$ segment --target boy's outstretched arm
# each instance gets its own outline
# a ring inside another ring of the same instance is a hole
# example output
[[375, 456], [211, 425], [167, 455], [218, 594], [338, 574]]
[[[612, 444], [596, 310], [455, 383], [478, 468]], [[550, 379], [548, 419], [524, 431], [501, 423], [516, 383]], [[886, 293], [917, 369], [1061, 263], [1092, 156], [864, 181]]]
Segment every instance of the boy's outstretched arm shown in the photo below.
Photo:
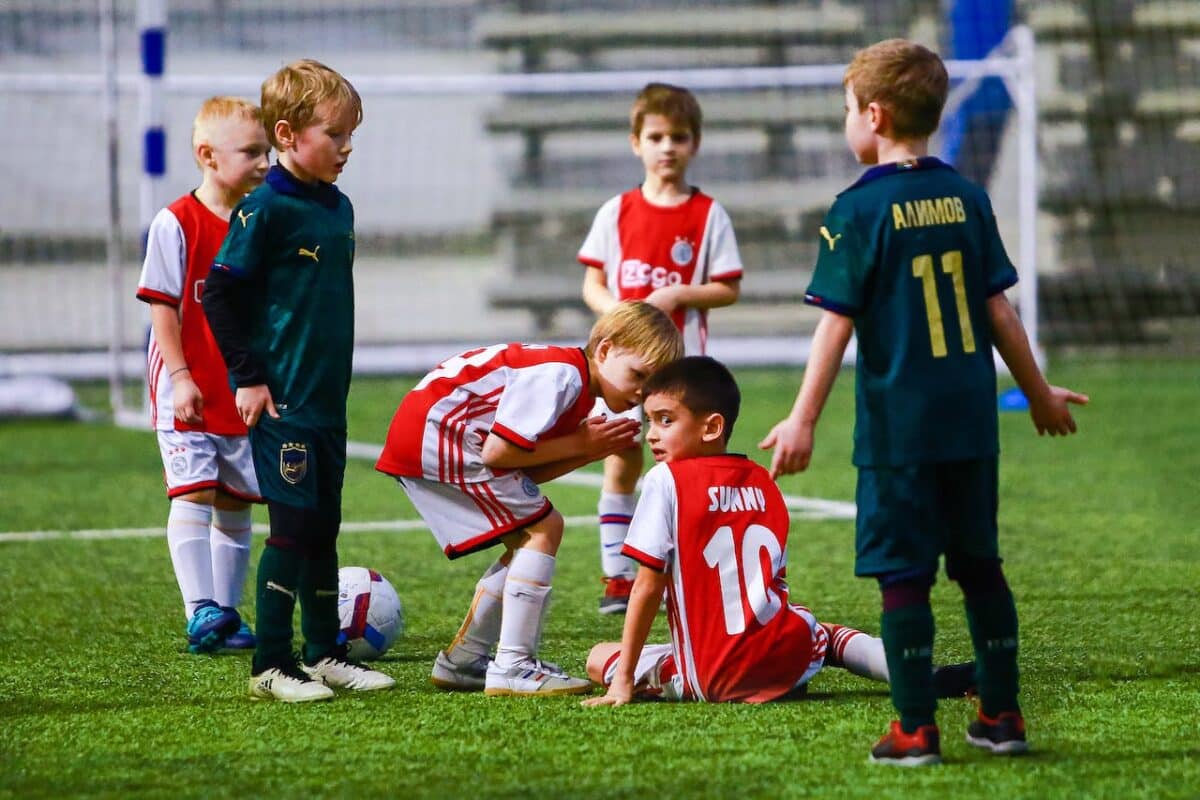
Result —
[[809, 463], [813, 448], [815, 427], [840, 368], [843, 355], [853, 331], [853, 319], [825, 309], [815, 331], [809, 359], [797, 398], [789, 416], [775, 425], [758, 447], [765, 450], [774, 447], [770, 469], [771, 479], [805, 470]]
[[995, 346], [1029, 403], [1032, 420], [1039, 434], [1064, 435], [1076, 432], [1076, 425], [1068, 407], [1069, 403], [1084, 405], [1089, 402], [1089, 396], [1067, 389], [1049, 385], [1038, 367], [1019, 317], [1003, 293], [999, 293], [989, 298], [987, 305], [990, 325]]
[[622, 705], [632, 702], [635, 689], [634, 682], [635, 669], [658, 611], [668, 579], [666, 574], [641, 566], [634, 581], [624, 622], [620, 654], [613, 679], [605, 695], [582, 701], [583, 706]]
[[[535, 481], [540, 482], [531, 472], [530, 467], [558, 465], [562, 473], [635, 445], [635, 437], [641, 425], [634, 420], [620, 417], [607, 418], [594, 417], [586, 420], [571, 434], [538, 441], [532, 450], [523, 449], [493, 432], [488, 435], [482, 447], [481, 460], [490, 468], [525, 470]], [[557, 474], [542, 479], [548, 480]]]

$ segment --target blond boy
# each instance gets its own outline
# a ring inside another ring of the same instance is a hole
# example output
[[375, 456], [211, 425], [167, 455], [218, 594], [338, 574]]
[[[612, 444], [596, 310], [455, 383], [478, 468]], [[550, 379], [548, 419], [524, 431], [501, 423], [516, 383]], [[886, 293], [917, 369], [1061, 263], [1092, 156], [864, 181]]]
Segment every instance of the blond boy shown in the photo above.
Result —
[[772, 477], [806, 469], [812, 452], [814, 430], [852, 332], [858, 336], [857, 409], [853, 459], [858, 471], [855, 574], [877, 579], [882, 595], [881, 633], [887, 658], [892, 701], [900, 716], [870, 752], [874, 763], [909, 766], [939, 763], [941, 755], [935, 696], [930, 680], [934, 630], [929, 594], [943, 553], [948, 577], [961, 587], [976, 660], [980, 711], [966, 732], [969, 743], [1001, 755], [1026, 751], [1025, 722], [1017, 700], [1017, 613], [997, 552], [998, 432], [994, 345], [1029, 401], [1036, 430], [1056, 435], [1076, 431], [1067, 403], [1087, 403], [1084, 395], [1048, 385], [1034, 359], [1020, 321], [1004, 294], [1019, 278], [1005, 252], [987, 194], [926, 152], [947, 95], [948, 77], [940, 57], [918, 44], [894, 38], [859, 51], [845, 73], [845, 137], [859, 161], [872, 167], [836, 199], [819, 231], [819, 258], [804, 300], [823, 309], [802, 385], [790, 416], [775, 426], [760, 446], [773, 447]]
[[[624, 299], [642, 299], [669, 314], [682, 334], [687, 354], [702, 355], [706, 350], [708, 309], [732, 304], [737, 300], [743, 269], [730, 217], [718, 202], [687, 182], [687, 170], [700, 145], [702, 113], [696, 98], [687, 89], [654, 82], [641, 90], [631, 109], [630, 145], [645, 169], [642, 184], [609, 200], [600, 208], [577, 258], [586, 267], [582, 292], [586, 304], [599, 315]], [[640, 442], [605, 459], [603, 490], [598, 504], [601, 562], [606, 587], [598, 609], [604, 614], [625, 613], [635, 565], [620, 553], [635, 505], [635, 489], [643, 467], [643, 450]], [[628, 412], [631, 419], [642, 421], [640, 408]], [[598, 404], [597, 414], [612, 411]]]
[[167, 525], [167, 539], [187, 621], [188, 650], [193, 653], [212, 652], [223, 646], [236, 649], [254, 648], [254, 636], [235, 610], [241, 601], [249, 557], [251, 531], [250, 503], [260, 501], [245, 425], [236, 410], [225, 367], [201, 307], [201, 297], [212, 261], [226, 234], [233, 207], [264, 179], [269, 148], [257, 106], [235, 97], [213, 97], [203, 102], [193, 122], [192, 151], [202, 175], [200, 186], [162, 209], [151, 222], [137, 297], [150, 305], [152, 329], [148, 350], [148, 371], [153, 427], [157, 432], [170, 508]]
[[[350, 385], [354, 331], [353, 259], [354, 255], [353, 210], [349, 200], [334, 186], [352, 151], [351, 137], [362, 119], [362, 101], [350, 81], [318, 61], [300, 60], [284, 67], [264, 82], [261, 93], [265, 131], [279, 154], [263, 185], [237, 205], [226, 241], [217, 255], [203, 302], [210, 324], [236, 387], [236, 408], [248, 428], [256, 474], [270, 514], [270, 533], [258, 568], [256, 601], [258, 635], [249, 688], [251, 698], [300, 702], [330, 699], [334, 689], [365, 691], [392, 688], [393, 678], [348, 660], [344, 644], [339, 643], [337, 542], [346, 454], [346, 399]], [[292, 617], [298, 602], [304, 641], [299, 664], [292, 652]]]
[[682, 355], [680, 332], [663, 312], [648, 303], [629, 301], [615, 305], [596, 321], [585, 349], [506, 343], [470, 350], [445, 361], [425, 376], [405, 398], [395, 413], [377, 469], [396, 478], [428, 525], [446, 556], [452, 559], [501, 544], [505, 550], [480, 578], [466, 618], [450, 645], [438, 654], [432, 673], [433, 684], [448, 690], [484, 690], [487, 695], [543, 696], [589, 692], [592, 684], [538, 658], [538, 645], [565, 521], [541, 492], [539, 484], [631, 446], [640, 426], [633, 420], [590, 416], [597, 398], [619, 413], [640, 406], [642, 384], [658, 368]]

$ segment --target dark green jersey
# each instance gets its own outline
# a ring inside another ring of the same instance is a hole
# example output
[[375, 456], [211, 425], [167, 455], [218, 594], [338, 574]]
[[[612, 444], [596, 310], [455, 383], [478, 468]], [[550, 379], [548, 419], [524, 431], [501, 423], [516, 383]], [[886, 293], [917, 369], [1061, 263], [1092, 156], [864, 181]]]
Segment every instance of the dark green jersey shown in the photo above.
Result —
[[874, 167], [836, 199], [820, 230], [820, 252], [806, 302], [853, 318], [858, 343], [854, 464], [861, 466], [896, 466], [986, 457], [998, 453], [995, 368], [986, 305], [988, 298], [1015, 284], [1018, 276], [1004, 249], [986, 193], [934, 157]]
[[[271, 168], [264, 183], [239, 203], [232, 217], [228, 234], [216, 258], [214, 272], [224, 272], [243, 282], [241, 309], [245, 347], [265, 379], [282, 418], [303, 425], [346, 427], [346, 399], [350, 385], [354, 331], [354, 299], [352, 269], [354, 257], [353, 211], [350, 201], [330, 183], [311, 186], [297, 180], [281, 166]], [[238, 369], [231, 365], [230, 371], [237, 381]]]

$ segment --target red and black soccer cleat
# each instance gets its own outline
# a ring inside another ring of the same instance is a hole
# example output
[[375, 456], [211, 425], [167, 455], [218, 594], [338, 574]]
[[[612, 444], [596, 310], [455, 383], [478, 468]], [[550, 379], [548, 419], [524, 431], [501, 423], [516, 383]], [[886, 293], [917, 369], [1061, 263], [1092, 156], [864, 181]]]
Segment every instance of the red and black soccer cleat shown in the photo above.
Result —
[[622, 576], [604, 577], [605, 589], [599, 603], [599, 613], [604, 614], [623, 614], [627, 612], [633, 582], [630, 578]]
[[881, 764], [910, 767], [941, 764], [939, 729], [936, 725], [930, 724], [918, 727], [912, 734], [904, 732], [899, 721], [893, 721], [888, 731], [871, 750], [870, 762]]
[[1002, 712], [994, 718], [988, 717], [980, 710], [977, 719], [969, 724], [966, 736], [967, 743], [988, 750], [995, 755], [1019, 755], [1028, 751], [1024, 721], [1022, 715], [1017, 711]]

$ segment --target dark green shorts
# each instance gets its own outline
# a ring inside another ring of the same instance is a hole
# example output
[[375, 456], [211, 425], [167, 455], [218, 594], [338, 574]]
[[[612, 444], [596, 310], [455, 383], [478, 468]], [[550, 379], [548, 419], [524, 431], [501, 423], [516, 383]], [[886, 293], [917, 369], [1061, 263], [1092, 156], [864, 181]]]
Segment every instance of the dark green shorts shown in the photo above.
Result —
[[256, 474], [262, 496], [268, 500], [304, 508], [323, 507], [340, 507], [346, 462], [346, 429], [300, 426], [263, 415], [249, 435]]
[[956, 555], [984, 558], [997, 558], [998, 458], [990, 458], [899, 467], [859, 467], [856, 497], [857, 505], [855, 574], [859, 576], [873, 576], [898, 571], [927, 569], [936, 572], [940, 555], [945, 554], [950, 565]]

